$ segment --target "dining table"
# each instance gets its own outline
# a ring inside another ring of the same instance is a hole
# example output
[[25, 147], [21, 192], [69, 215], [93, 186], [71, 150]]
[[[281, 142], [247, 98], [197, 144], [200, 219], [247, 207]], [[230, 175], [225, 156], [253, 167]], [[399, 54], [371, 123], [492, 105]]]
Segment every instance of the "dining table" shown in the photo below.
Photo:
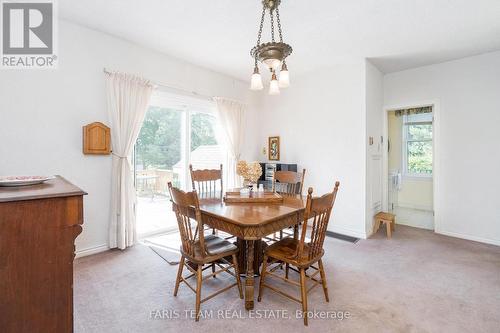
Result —
[[[254, 264], [255, 251], [261, 249], [255, 246], [255, 242], [257, 242], [269, 235], [280, 231], [286, 228], [296, 226], [302, 221], [306, 203], [306, 198], [300, 195], [288, 195], [283, 197], [282, 203], [253, 203], [249, 202], [241, 203], [227, 203], [221, 198], [206, 198], [200, 197], [200, 208], [203, 224], [237, 237], [240, 241], [246, 245], [244, 249], [239, 249], [246, 251], [245, 255], [246, 261], [245, 288], [245, 307], [248, 311], [254, 308], [255, 271]], [[295, 228], [294, 236], [297, 237], [297, 228]]]

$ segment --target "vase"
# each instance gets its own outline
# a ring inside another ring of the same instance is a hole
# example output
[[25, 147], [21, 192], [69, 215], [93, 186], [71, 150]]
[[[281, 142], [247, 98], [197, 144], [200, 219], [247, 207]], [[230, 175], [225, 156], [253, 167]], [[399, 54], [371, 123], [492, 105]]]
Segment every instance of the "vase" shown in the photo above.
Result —
[[256, 187], [256, 185], [252, 180], [246, 179], [244, 179], [243, 182], [243, 187], [249, 188], [252, 189]]

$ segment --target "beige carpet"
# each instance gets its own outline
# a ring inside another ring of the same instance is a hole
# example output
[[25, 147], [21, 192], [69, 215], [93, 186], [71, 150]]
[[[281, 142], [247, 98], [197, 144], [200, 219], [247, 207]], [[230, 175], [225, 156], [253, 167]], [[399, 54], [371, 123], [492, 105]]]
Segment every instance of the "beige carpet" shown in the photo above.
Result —
[[171, 265], [178, 265], [180, 258], [180, 253], [179, 249], [181, 244], [180, 234], [177, 232], [156, 236], [148, 237], [141, 241], [141, 243], [147, 246]]
[[[356, 244], [330, 238], [325, 241], [326, 255], [324, 259], [330, 293], [330, 303], [325, 302], [321, 288], [315, 288], [309, 295], [310, 310], [329, 311], [349, 311], [349, 319], [311, 319], [308, 329], [303, 328], [302, 320], [294, 317], [299, 305], [266, 289], [262, 303], [256, 303], [256, 310], [286, 310], [291, 319], [206, 318], [197, 323], [184, 316], [184, 310], [194, 309], [194, 294], [182, 284], [177, 298], [172, 296], [177, 266], [171, 266], [143, 244], [124, 251], [112, 251], [75, 260], [74, 304], [75, 332], [191, 332], [195, 330], [206, 332], [376, 332], [500, 332], [500, 247], [493, 246], [437, 235], [430, 231], [399, 226], [392, 240], [386, 240], [382, 230], [372, 239], [360, 241]], [[248, 317], [243, 301], [238, 298], [235, 288], [202, 304], [202, 310], [213, 310], [213, 316], [217, 317], [217, 310], [230, 310], [226, 317], [241, 314]], [[227, 282], [222, 278], [207, 280], [206, 290], [212, 290]], [[173, 319], [151, 319], [151, 314], [169, 317], [175, 309], [181, 318]]]

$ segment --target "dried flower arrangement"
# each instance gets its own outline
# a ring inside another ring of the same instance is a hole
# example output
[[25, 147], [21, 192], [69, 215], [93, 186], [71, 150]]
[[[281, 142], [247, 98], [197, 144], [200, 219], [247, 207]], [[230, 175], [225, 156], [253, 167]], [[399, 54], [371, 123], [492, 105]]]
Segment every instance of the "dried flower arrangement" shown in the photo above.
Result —
[[238, 161], [237, 166], [237, 174], [243, 177], [244, 179], [245, 185], [258, 183], [257, 182], [258, 180], [262, 174], [262, 169], [259, 162], [254, 162]]

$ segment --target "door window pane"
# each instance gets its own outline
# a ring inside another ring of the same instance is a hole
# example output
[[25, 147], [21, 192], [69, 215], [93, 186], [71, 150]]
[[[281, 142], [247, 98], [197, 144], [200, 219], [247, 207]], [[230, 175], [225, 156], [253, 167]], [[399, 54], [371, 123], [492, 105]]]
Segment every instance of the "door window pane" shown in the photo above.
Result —
[[219, 142], [217, 133], [218, 129], [216, 116], [210, 113], [196, 112], [191, 113], [191, 139], [190, 162], [193, 166], [194, 169], [220, 169], [220, 164], [225, 162], [225, 150]]
[[175, 220], [172, 213], [167, 209], [169, 202], [168, 182], [172, 182], [176, 187], [183, 187], [185, 176], [185, 165], [183, 158], [184, 115], [183, 111], [155, 106], [151, 106], [147, 112], [139, 135], [136, 144], [135, 168], [136, 172], [136, 187], [138, 203], [137, 210], [137, 230], [140, 235], [160, 230], [164, 230], [176, 227]]
[[172, 182], [174, 186], [186, 190], [191, 190], [188, 165], [192, 164], [194, 169], [219, 169], [221, 164], [226, 162], [227, 157], [225, 146], [219, 144], [218, 135], [219, 131], [218, 120], [210, 105], [205, 105], [184, 103], [181, 97], [176, 98], [158, 93], [152, 101], [146, 115], [136, 143], [134, 159], [135, 163], [135, 180], [138, 202], [136, 209], [137, 215], [137, 231], [140, 237], [177, 228], [177, 221], [171, 209], [168, 187], [168, 182]]

